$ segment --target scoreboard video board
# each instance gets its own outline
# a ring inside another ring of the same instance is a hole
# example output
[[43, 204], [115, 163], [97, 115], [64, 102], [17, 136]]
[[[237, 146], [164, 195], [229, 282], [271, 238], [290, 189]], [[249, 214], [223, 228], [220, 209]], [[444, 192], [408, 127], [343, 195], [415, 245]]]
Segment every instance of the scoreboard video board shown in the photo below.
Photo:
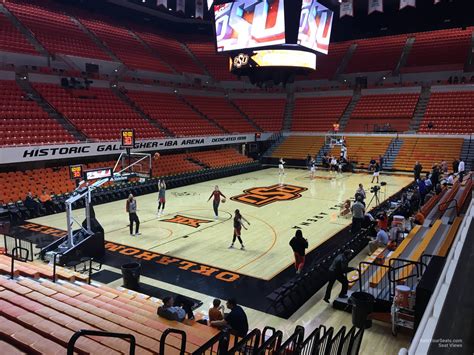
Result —
[[217, 52], [234, 52], [249, 49], [276, 49], [303, 50], [327, 54], [331, 32], [333, 17], [333, 12], [315, 0], [236, 0], [218, 4], [214, 3], [214, 11], [216, 42]]

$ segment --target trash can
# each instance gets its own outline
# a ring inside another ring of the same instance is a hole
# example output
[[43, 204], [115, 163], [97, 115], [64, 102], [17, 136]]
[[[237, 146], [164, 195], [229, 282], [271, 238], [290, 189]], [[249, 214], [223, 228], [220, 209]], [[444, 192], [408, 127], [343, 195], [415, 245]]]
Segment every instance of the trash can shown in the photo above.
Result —
[[352, 321], [353, 325], [357, 327], [366, 329], [371, 327], [372, 321], [367, 319], [368, 316], [373, 310], [375, 299], [371, 294], [364, 292], [353, 292], [348, 302], [352, 305]]
[[132, 262], [132, 263], [123, 264], [121, 267], [123, 280], [123, 287], [133, 290], [138, 290], [139, 286], [139, 282], [140, 276], [141, 266], [140, 264], [136, 262]]

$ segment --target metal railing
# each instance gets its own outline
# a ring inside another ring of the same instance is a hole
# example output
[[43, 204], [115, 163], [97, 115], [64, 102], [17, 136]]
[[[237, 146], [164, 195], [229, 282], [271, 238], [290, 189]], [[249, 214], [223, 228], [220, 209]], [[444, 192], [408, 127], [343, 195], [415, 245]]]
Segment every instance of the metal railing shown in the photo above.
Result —
[[420, 262], [410, 260], [400, 259], [390, 259], [389, 264], [390, 271], [389, 272], [389, 279], [391, 286], [391, 296], [394, 297], [394, 292], [396, 285], [401, 284], [408, 286], [410, 289], [414, 289], [418, 283], [426, 268], [426, 265]]
[[325, 353], [327, 355], [337, 355], [341, 354], [341, 352], [345, 338], [346, 327], [342, 326], [340, 330], [336, 333], [328, 343], [328, 346]]
[[214, 355], [226, 354], [228, 349], [230, 336], [228, 331], [221, 331], [192, 353], [192, 355]]
[[259, 345], [261, 333], [259, 329], [254, 329], [234, 345], [232, 348], [228, 350], [227, 354], [232, 355], [236, 354], [243, 355], [255, 355], [257, 349]]
[[293, 353], [297, 354], [299, 350], [304, 339], [304, 328], [298, 325], [295, 329], [294, 333], [286, 340], [276, 352], [276, 354], [282, 355], [284, 354]]
[[[14, 263], [15, 259], [16, 259], [22, 262], [27, 262], [29, 257], [29, 250], [25, 248], [21, 247], [16, 247], [12, 249], [11, 258], [11, 269], [10, 278], [13, 279], [14, 277]], [[21, 254], [22, 251], [26, 251], [26, 257], [23, 258]], [[20, 252], [19, 256], [18, 253], [18, 252]]]
[[166, 345], [166, 339], [169, 334], [176, 334], [180, 336], [181, 338], [181, 342], [179, 350], [179, 355], [183, 355], [185, 354], [186, 344], [186, 334], [187, 333], [182, 330], [175, 329], [171, 328], [167, 328], [162, 334], [160, 339], [160, 343], [159, 354], [165, 354]]
[[[360, 273], [359, 280], [359, 289], [360, 291], [369, 293], [377, 298], [387, 299], [387, 296], [392, 294], [391, 286], [388, 275], [387, 275], [390, 270], [389, 266], [383, 264], [373, 263], [363, 261], [359, 263], [359, 270], [365, 269], [365, 272]], [[386, 293], [388, 289], [388, 295]]]
[[[261, 338], [261, 345], [255, 352], [256, 355], [275, 354], [278, 348], [280, 348], [282, 342], [283, 334], [282, 332], [273, 328], [269, 327], [265, 327], [262, 333]], [[266, 339], [266, 334], [268, 330], [272, 330], [272, 335]]]
[[302, 343], [299, 349], [298, 353], [301, 355], [310, 355], [315, 354], [317, 350], [319, 345], [319, 341], [326, 331], [326, 327], [322, 324], [321, 326], [315, 329]]
[[119, 338], [130, 341], [129, 355], [135, 355], [135, 351], [136, 343], [135, 337], [131, 334], [119, 333], [100, 331], [92, 330], [81, 330], [74, 333], [74, 334], [69, 341], [67, 347], [67, 355], [73, 355], [76, 341], [82, 336], [91, 336], [108, 337]]

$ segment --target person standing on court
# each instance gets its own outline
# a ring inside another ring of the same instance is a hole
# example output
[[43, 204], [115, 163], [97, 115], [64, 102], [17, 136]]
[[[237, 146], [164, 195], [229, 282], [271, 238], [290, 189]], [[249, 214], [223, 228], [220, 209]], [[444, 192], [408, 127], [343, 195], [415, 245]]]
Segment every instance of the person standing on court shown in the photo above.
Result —
[[343, 298], [347, 298], [348, 282], [346, 274], [351, 271], [356, 270], [355, 268], [347, 266], [352, 255], [352, 250], [346, 249], [344, 252], [336, 256], [329, 268], [329, 279], [327, 287], [324, 298], [325, 303], [329, 303], [331, 295], [332, 288], [336, 280], [341, 283], [342, 287], [339, 297]]
[[465, 172], [465, 164], [462, 158], [461, 158], [459, 162], [458, 168], [459, 182], [462, 183]]
[[241, 215], [239, 210], [237, 208], [235, 211], [234, 221], [233, 219], [234, 226], [234, 230], [233, 239], [231, 244], [228, 249], [232, 249], [236, 240], [237, 239], [238, 239], [241, 245], [241, 250], [245, 249], [243, 242], [241, 238], [241, 228], [248, 229], [244, 226], [242, 221], [245, 221], [250, 227], [250, 223]]
[[166, 201], [166, 184], [164, 180], [160, 180], [158, 183], [158, 208], [157, 215], [159, 216], [164, 214], [164, 210]]
[[417, 160], [416, 163], [414, 167], [414, 180], [416, 181], [420, 179], [423, 166], [422, 168], [422, 166]]
[[215, 216], [215, 217], [213, 218], [218, 219], [218, 210], [220, 203], [221, 200], [220, 199], [221, 195], [225, 200], [226, 196], [225, 195], [221, 193], [218, 186], [216, 185], [214, 190], [211, 194], [207, 201], [209, 201], [212, 197], [213, 199], [213, 208]]
[[295, 262], [296, 274], [300, 274], [304, 266], [305, 260], [305, 249], [308, 248], [308, 241], [304, 238], [301, 230], [296, 230], [295, 236], [290, 240], [289, 244], [294, 252]]
[[[140, 232], [139, 234], [139, 228], [140, 222], [136, 212], [137, 212], [137, 202], [133, 195], [134, 194], [130, 194], [127, 200], [126, 205], [126, 211], [129, 215], [129, 219], [130, 225], [129, 224], [130, 231], [130, 235], [133, 236], [137, 236], [141, 234]], [[135, 222], [135, 233], [133, 233], [133, 225]]]
[[363, 203], [360, 201], [362, 201], [362, 197], [361, 196], [357, 196], [356, 202], [352, 205], [351, 209], [352, 215], [352, 227], [351, 231], [354, 236], [358, 234], [361, 229], [365, 214], [365, 207]]

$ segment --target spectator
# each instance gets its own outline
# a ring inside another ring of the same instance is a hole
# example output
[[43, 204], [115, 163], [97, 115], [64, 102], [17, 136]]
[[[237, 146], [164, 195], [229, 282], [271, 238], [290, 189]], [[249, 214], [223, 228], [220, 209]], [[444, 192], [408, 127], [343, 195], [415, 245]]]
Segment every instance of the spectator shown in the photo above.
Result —
[[305, 249], [308, 248], [308, 241], [303, 236], [302, 231], [297, 229], [294, 237], [290, 240], [289, 244], [293, 251], [295, 259], [295, 263], [296, 273], [300, 274], [304, 266], [305, 260]]
[[342, 286], [339, 297], [343, 298], [347, 298], [348, 282], [346, 273], [356, 269], [348, 266], [349, 261], [352, 255], [353, 251], [347, 248], [344, 252], [336, 256], [333, 261], [329, 269], [328, 277], [329, 279], [324, 298], [325, 303], [329, 303], [331, 295], [332, 288], [336, 280], [340, 282]]
[[420, 204], [418, 205], [422, 206], [424, 203], [425, 197], [427, 192], [426, 191], [425, 179], [424, 178], [417, 180], [418, 191], [420, 195]]
[[[175, 320], [173, 321], [183, 322], [187, 313], [188, 319], [194, 319], [192, 308], [192, 302], [188, 299], [180, 295], [178, 295], [175, 300], [173, 297], [169, 296], [163, 298], [163, 306], [159, 307], [157, 313], [159, 316], [169, 320]], [[173, 305], [177, 304], [178, 306]]]
[[459, 161], [456, 157], [453, 161], [452, 165], [453, 171], [453, 173], [457, 173], [459, 164]]
[[451, 172], [446, 180], [447, 185], [448, 185], [452, 186], [454, 183], [454, 176]]
[[26, 195], [25, 201], [24, 203], [26, 208], [34, 213], [35, 216], [38, 216], [40, 212], [40, 208], [39, 204], [34, 198], [31, 192], [28, 192], [27, 197]]
[[354, 235], [358, 234], [361, 228], [365, 213], [365, 207], [362, 203], [360, 197], [358, 197], [355, 203], [352, 205], [351, 210], [353, 216], [352, 221], [352, 228], [351, 230], [353, 235]]
[[425, 220], [425, 218], [421, 210], [418, 210], [413, 219], [413, 222], [418, 225], [423, 225]]
[[438, 165], [436, 163], [432, 168], [432, 170], [430, 178], [432, 185], [432, 186], [436, 186], [439, 182], [440, 173], [440, 169]]
[[459, 162], [458, 168], [459, 182], [462, 183], [464, 174], [465, 172], [465, 164], [462, 158], [461, 158]]
[[44, 206], [46, 210], [52, 213], [54, 213], [54, 204], [52, 201], [51, 195], [46, 192], [48, 191], [44, 190], [43, 189], [41, 196], [40, 194], [39, 199]]
[[380, 171], [384, 170], [383, 169], [384, 163], [384, 157], [381, 155], [379, 155], [379, 161]]
[[223, 320], [219, 320], [211, 322], [211, 325], [220, 328], [230, 328], [231, 333], [239, 337], [245, 337], [248, 332], [248, 322], [247, 317], [243, 309], [237, 303], [235, 299], [232, 298], [227, 301], [227, 308], [230, 309], [230, 313], [225, 316]]
[[375, 252], [375, 250], [381, 247], [385, 248], [387, 246], [389, 239], [386, 231], [382, 229], [378, 226], [376, 226], [377, 235], [375, 239], [375, 240], [370, 241], [368, 245], [369, 249], [369, 255], [370, 255]]
[[213, 302], [213, 307], [210, 308], [208, 314], [209, 318], [209, 322], [218, 321], [220, 321], [224, 319], [224, 307], [219, 299], [214, 299]]
[[386, 211], [382, 211], [377, 217], [377, 225], [382, 229], [386, 231], [387, 231], [388, 227], [388, 217]]
[[417, 181], [420, 179], [422, 170], [422, 166], [417, 160], [416, 163], [414, 167], [414, 180]]

